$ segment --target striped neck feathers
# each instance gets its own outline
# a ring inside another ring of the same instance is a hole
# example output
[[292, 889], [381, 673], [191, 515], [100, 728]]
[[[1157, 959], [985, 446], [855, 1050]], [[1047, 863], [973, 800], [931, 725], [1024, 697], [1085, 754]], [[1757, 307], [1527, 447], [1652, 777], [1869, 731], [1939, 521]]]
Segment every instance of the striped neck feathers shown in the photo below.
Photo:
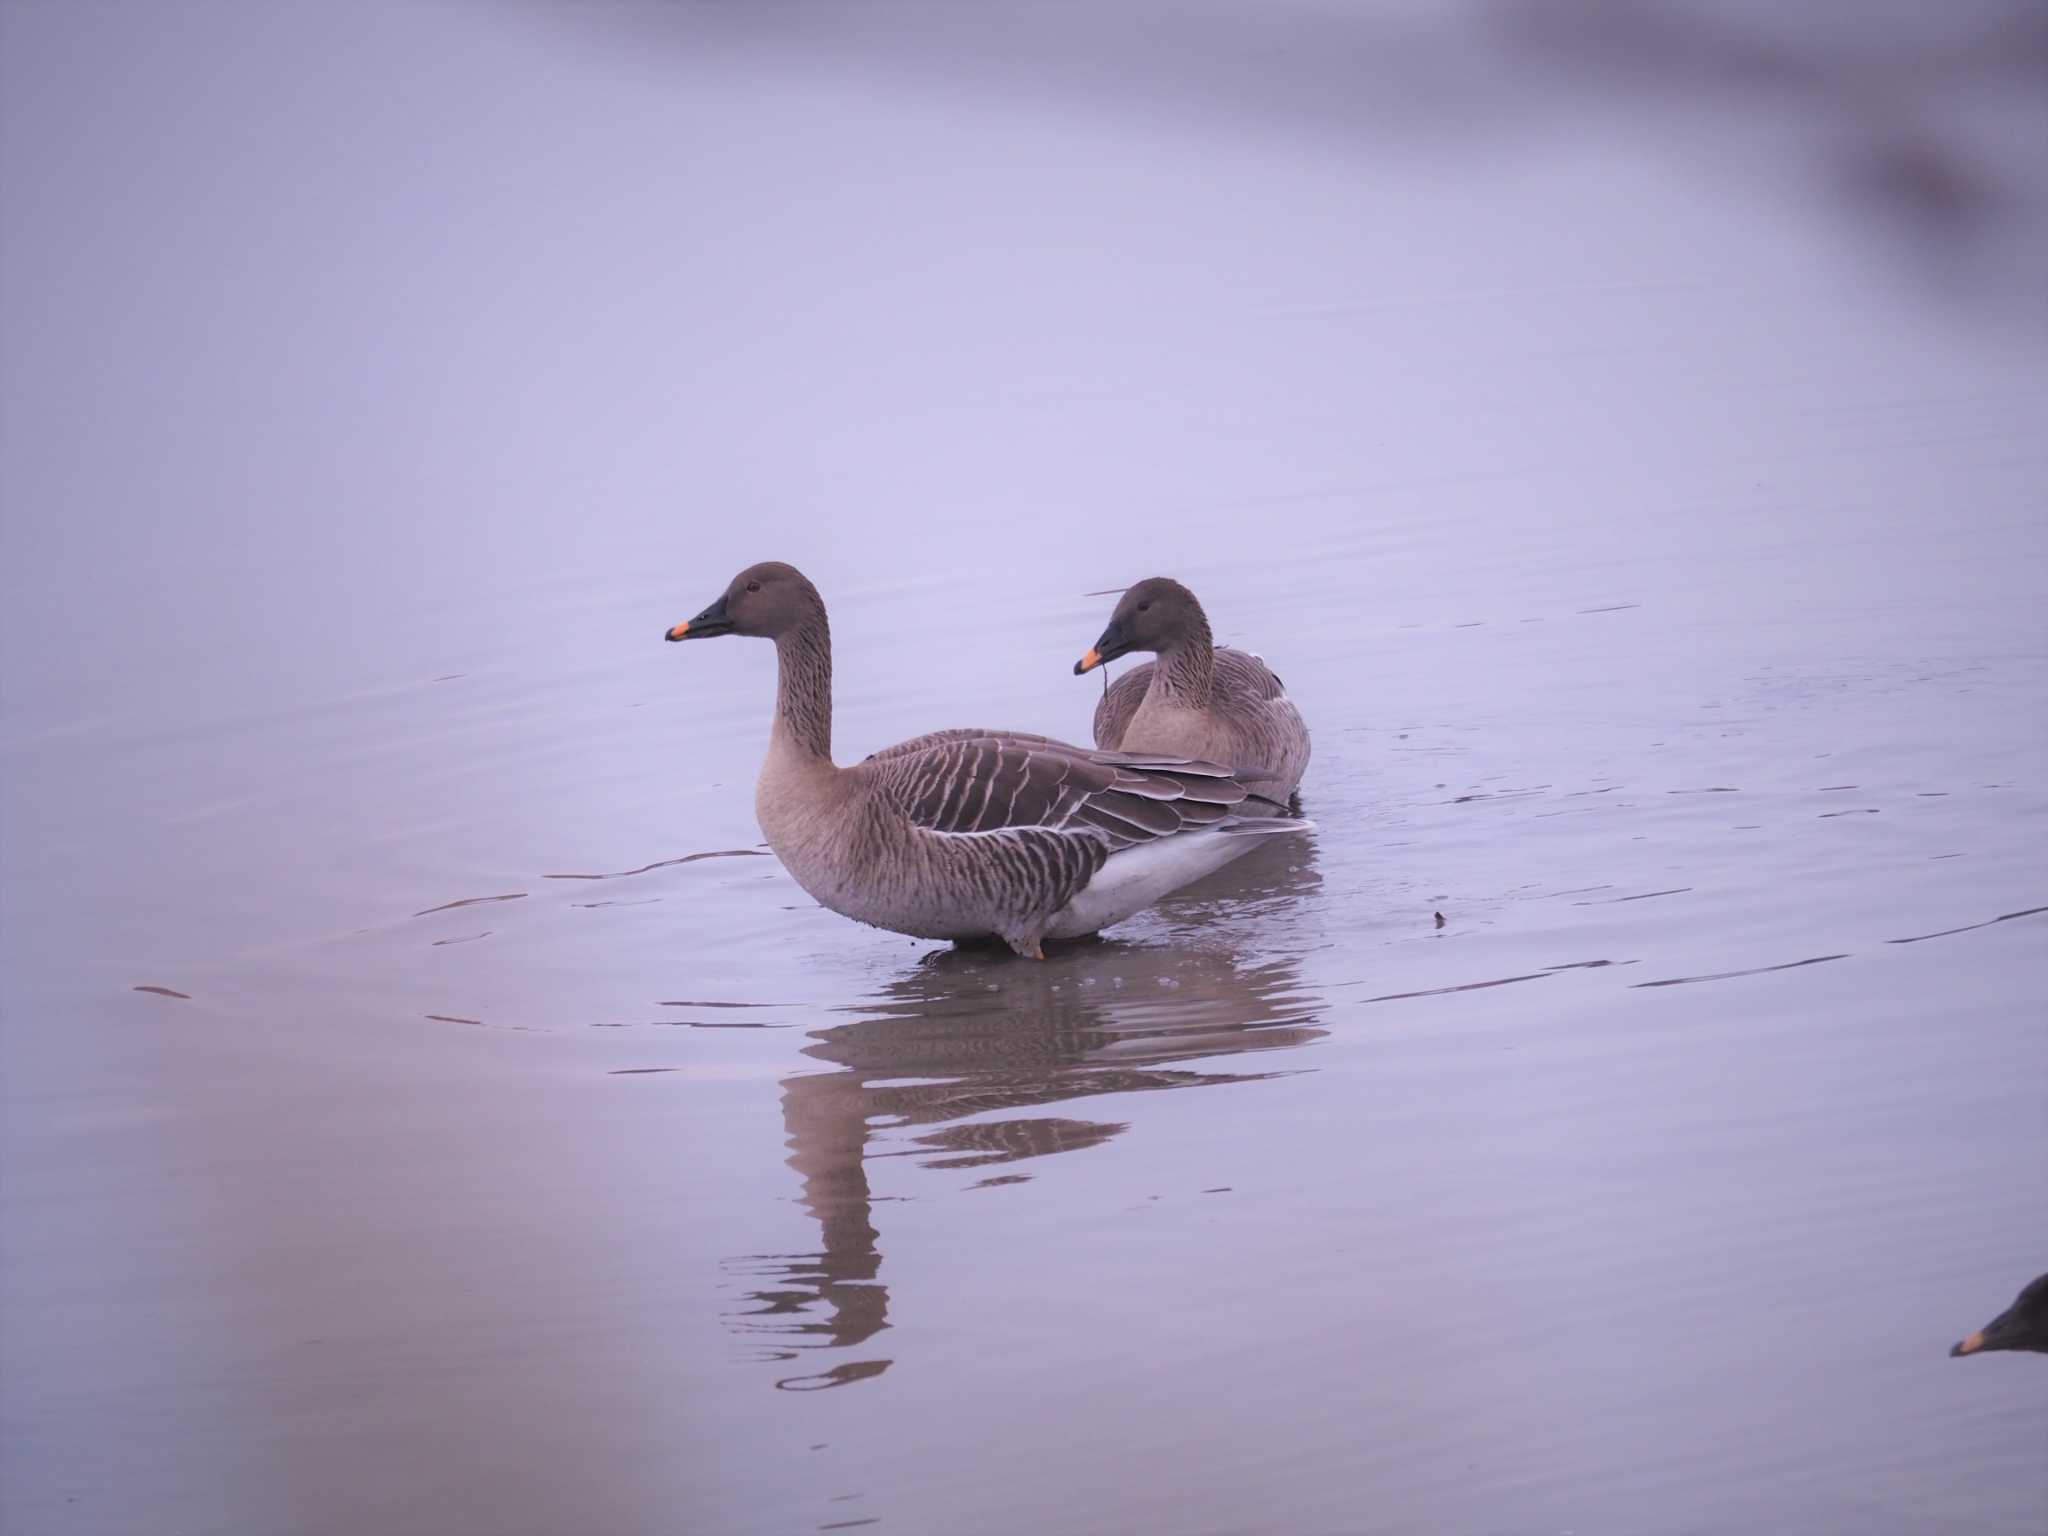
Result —
[[778, 691], [772, 739], [806, 757], [831, 762], [832, 665], [829, 624], [821, 611], [776, 637], [778, 664]]

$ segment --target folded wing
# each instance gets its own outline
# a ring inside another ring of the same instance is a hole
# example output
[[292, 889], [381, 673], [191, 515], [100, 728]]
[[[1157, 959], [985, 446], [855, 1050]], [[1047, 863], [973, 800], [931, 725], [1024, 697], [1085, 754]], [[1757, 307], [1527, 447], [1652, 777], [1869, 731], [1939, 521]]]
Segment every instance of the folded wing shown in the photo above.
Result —
[[1105, 854], [1221, 821], [1246, 799], [1246, 790], [1225, 767], [1177, 758], [1084, 749], [1026, 733], [963, 731], [936, 732], [875, 754], [865, 762], [875, 789], [922, 830], [945, 836], [975, 836], [1034, 829], [1103, 844]]

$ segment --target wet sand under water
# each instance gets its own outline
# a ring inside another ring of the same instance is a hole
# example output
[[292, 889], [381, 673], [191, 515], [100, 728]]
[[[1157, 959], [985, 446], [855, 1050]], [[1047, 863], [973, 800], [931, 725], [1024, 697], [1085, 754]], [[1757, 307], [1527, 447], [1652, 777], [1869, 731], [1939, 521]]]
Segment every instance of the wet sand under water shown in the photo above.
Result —
[[[2048, 1365], [1945, 1354], [2048, 1263], [2039, 1190], [2048, 1144], [2048, 661], [2037, 350], [1921, 308], [1827, 242], [1756, 219], [1710, 261], [1693, 239], [1725, 210], [1628, 164], [1470, 171], [1496, 235], [1592, 176], [1650, 216], [1607, 234], [1602, 282], [1565, 282], [1511, 241], [1453, 292], [1431, 278], [1431, 240], [1461, 249], [1466, 203], [1403, 182], [1418, 250], [1387, 251], [1350, 223], [1304, 235], [1336, 172], [1095, 125], [1082, 186], [1033, 216], [1085, 231], [1129, 176], [1160, 176], [1174, 219], [1130, 238], [1204, 253], [1153, 297], [1043, 292], [993, 254], [930, 291], [870, 253], [877, 303], [976, 301], [928, 354], [796, 381], [785, 359], [888, 342], [822, 311], [744, 351], [668, 437], [642, 434], [624, 401], [670, 377], [620, 331], [575, 341], [534, 380], [495, 353], [489, 319], [548, 275], [521, 265], [440, 294], [415, 412], [457, 435], [353, 489], [320, 469], [398, 419], [348, 417], [277, 447], [296, 410], [201, 369], [198, 390], [265, 444], [258, 463], [24, 451], [11, 472], [8, 594], [4, 1386], [8, 1531], [777, 1532], [2039, 1531], [2048, 1516]], [[833, 607], [840, 760], [948, 723], [1084, 733], [1096, 686], [1067, 675], [1109, 608], [1089, 592], [1169, 567], [1284, 675], [1316, 732], [1305, 837], [1263, 848], [1107, 937], [1030, 963], [862, 930], [815, 907], [760, 847], [750, 797], [773, 689], [766, 645], [658, 643], [747, 560], [799, 561]], [[992, 105], [967, 121], [1013, 161], [987, 190], [945, 181], [922, 109], [859, 100], [871, 178], [953, 187], [966, 220], [1073, 166]], [[478, 66], [507, 89], [537, 71], [564, 123], [602, 123], [617, 82], [507, 40]], [[810, 94], [769, 74], [632, 105], [762, 132]], [[234, 475], [311, 487], [346, 533], [241, 522]], [[731, 236], [765, 290], [799, 304], [816, 274], [743, 220]], [[771, 136], [759, 148], [829, 239], [836, 177]], [[815, 462], [755, 450], [730, 427], [788, 393]], [[661, 323], [731, 328], [713, 258], [694, 247], [679, 304]], [[153, 488], [176, 532], [88, 527], [52, 508], [131, 505]], [[560, 403], [585, 347], [628, 372], [615, 397]], [[1243, 303], [1246, 289], [1394, 308], [1344, 316]], [[1247, 205], [1272, 215], [1272, 251], [1224, 249]], [[337, 303], [374, 329], [390, 301], [340, 283]], [[450, 215], [497, 231], [487, 184]], [[520, 448], [532, 400], [569, 414]], [[1034, 350], [1055, 309], [1077, 357]], [[378, 376], [334, 334], [336, 379]], [[516, 474], [459, 425], [481, 411]], [[56, 348], [52, 390], [98, 366]], [[712, 215], [746, 199], [707, 170]]]

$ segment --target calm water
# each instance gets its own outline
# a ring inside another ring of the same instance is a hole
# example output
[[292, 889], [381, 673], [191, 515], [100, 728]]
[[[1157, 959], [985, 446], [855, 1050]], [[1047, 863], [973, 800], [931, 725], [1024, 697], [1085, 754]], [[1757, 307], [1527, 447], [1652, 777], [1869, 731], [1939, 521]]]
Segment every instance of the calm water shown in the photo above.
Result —
[[[2038, 309], [1972, 305], [1824, 197], [1597, 118], [1507, 135], [1361, 137], [964, 82], [668, 12], [652, 34], [512, 10], [311, 11], [9, 8], [5, 57], [5, 1521], [9, 1533], [194, 1532], [2039, 1532], [2048, 1521], [2048, 1365], [1944, 1354], [2048, 1263], [2048, 644], [2044, 344]], [[765, 644], [660, 645], [746, 562], [795, 560], [833, 605], [840, 760], [945, 724], [1085, 733], [1098, 682], [1069, 675], [1124, 582], [1172, 572], [1283, 673], [1316, 732], [1308, 838], [1265, 848], [1100, 942], [1033, 965], [862, 930], [815, 907], [762, 850], [750, 803], [773, 687]]]

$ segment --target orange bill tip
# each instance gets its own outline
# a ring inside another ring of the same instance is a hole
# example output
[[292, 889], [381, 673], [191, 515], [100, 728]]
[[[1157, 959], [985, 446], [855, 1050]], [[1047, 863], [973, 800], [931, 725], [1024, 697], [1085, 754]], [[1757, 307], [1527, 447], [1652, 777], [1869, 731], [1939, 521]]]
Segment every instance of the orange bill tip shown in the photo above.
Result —
[[684, 622], [675, 625], [666, 631], [665, 638], [670, 642], [683, 640], [687, 635], [690, 627], [688, 622]]
[[1085, 673], [1094, 669], [1102, 663], [1102, 658], [1098, 650], [1092, 647], [1085, 652], [1076, 669], [1078, 673]]
[[1972, 1333], [1956, 1345], [1953, 1352], [1957, 1355], [1964, 1356], [1977, 1352], [1982, 1349], [1984, 1342], [1984, 1336], [1981, 1330]]

